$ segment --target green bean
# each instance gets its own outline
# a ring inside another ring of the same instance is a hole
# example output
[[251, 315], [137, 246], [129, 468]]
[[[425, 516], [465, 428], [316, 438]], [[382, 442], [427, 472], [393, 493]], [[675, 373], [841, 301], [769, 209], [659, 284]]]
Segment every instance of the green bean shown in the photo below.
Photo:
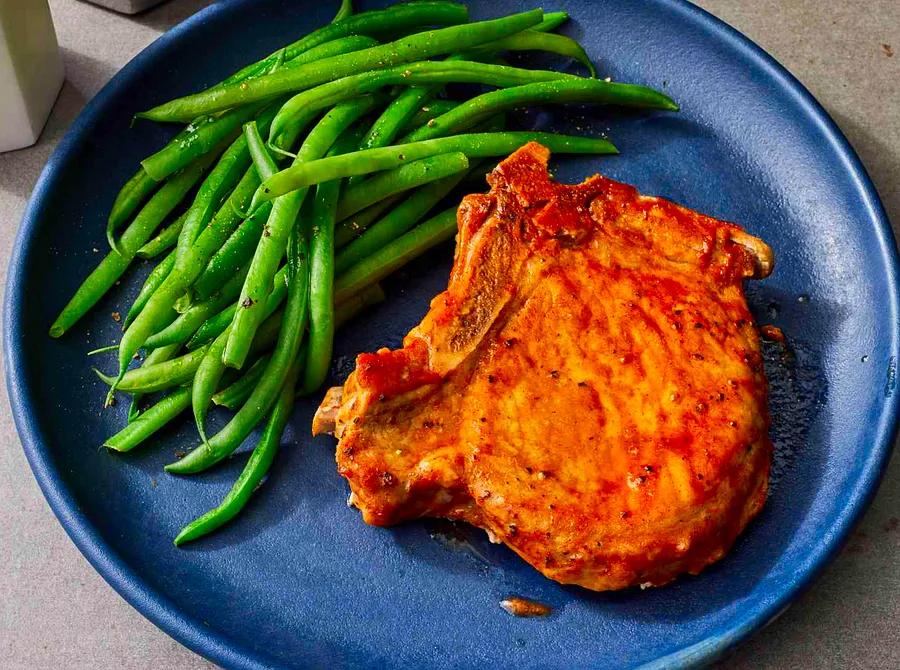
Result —
[[[185, 255], [180, 259], [176, 258], [175, 266], [125, 333], [120, 344], [119, 352], [120, 372], [127, 366], [129, 361], [150, 335], [164, 327], [163, 321], [173, 306], [203, 270], [206, 264], [242, 220], [235, 210], [243, 207], [246, 200], [260, 182], [255, 169], [251, 167], [245, 173], [238, 185]], [[259, 211], [254, 214], [264, 219], [268, 211]]]
[[542, 12], [538, 9], [497, 19], [438, 29], [414, 34], [393, 42], [322, 60], [299, 67], [279, 71], [219, 89], [207, 91], [174, 100], [137, 115], [159, 121], [187, 121], [199, 115], [271, 98], [284, 93], [303, 90], [354, 73], [372, 69], [373, 64], [383, 68], [470, 48], [511, 35], [538, 24], [542, 19]]
[[[163, 325], [160, 321], [175, 304], [198, 273], [197, 265], [206, 260], [197, 256], [207, 248], [201, 244], [194, 244], [201, 232], [207, 232], [207, 224], [212, 219], [215, 205], [231, 188], [240, 175], [241, 171], [245, 171], [232, 195], [241, 194], [241, 188], [248, 189], [259, 180], [253, 168], [245, 169], [251, 163], [245, 139], [240, 135], [231, 145], [200, 188], [187, 216], [176, 246], [174, 267], [122, 338], [119, 355], [119, 375], [123, 374], [133, 355], [153, 332], [158, 331]], [[227, 202], [214, 216], [221, 222], [226, 222], [229, 214], [234, 217], [236, 225], [238, 217], [231, 211], [231, 204]], [[222, 214], [222, 208], [228, 208], [229, 212]], [[251, 178], [247, 177], [247, 172], [252, 172]], [[218, 229], [210, 225], [214, 232]], [[115, 392], [115, 384], [111, 390]]]
[[619, 84], [593, 79], [576, 79], [530, 84], [487, 93], [471, 98], [440, 117], [436, 118], [404, 138], [401, 142], [415, 142], [453, 134], [468, 128], [498, 112], [535, 104], [564, 103], [579, 103], [616, 104], [677, 111], [678, 106], [666, 96], [643, 87], [626, 84]]
[[169, 225], [165, 227], [150, 240], [137, 250], [136, 256], [145, 259], [151, 259], [168, 250], [174, 247], [187, 216], [187, 212], [185, 212]]
[[[421, 106], [435, 96], [440, 89], [441, 85], [427, 85], [409, 87], [389, 105], [371, 127], [359, 148], [360, 150], [381, 147], [390, 145], [404, 126], [408, 125]], [[519, 35], [531, 33], [535, 30], [551, 29], [569, 17], [564, 12], [543, 15], [546, 19], [532, 29], [477, 48], [478, 53], [507, 49], [511, 50], [538, 49], [560, 52], [569, 55], [575, 54], [577, 58], [584, 58], [587, 62], [588, 68], [592, 70], [593, 66], [578, 44], [569, 38], [554, 35], [544, 40], [538, 35], [517, 39]], [[448, 57], [444, 62], [452, 62], [466, 59], [464, 54], [456, 54]], [[405, 130], [408, 131], [428, 121], [430, 117], [426, 117]], [[450, 110], [445, 108], [432, 116], [436, 116]], [[434, 101], [439, 106], [448, 101]], [[348, 181], [352, 184], [358, 179], [354, 177]]]
[[[255, 362], [245, 375], [229, 386], [213, 395], [213, 403], [234, 410], [238, 409], [247, 399], [263, 374], [265, 366], [268, 360], [268, 356], [263, 356]], [[334, 318], [335, 328], [339, 328], [364, 309], [385, 299], [384, 293], [379, 284], [373, 284], [364, 288], [335, 307]]]
[[[187, 349], [195, 349], [215, 339], [231, 326], [237, 306], [233, 303], [214, 316], [206, 320], [203, 325], [198, 328], [187, 344]], [[280, 306], [287, 294], [287, 285], [284, 280], [285, 274], [282, 269], [275, 277], [274, 287], [266, 300], [266, 309], [265, 314], [270, 314]]]
[[[398, 135], [402, 127], [408, 124], [421, 106], [435, 96], [440, 89], [441, 85], [411, 86], [394, 100], [371, 127], [358, 149], [366, 149], [389, 146]], [[546, 35], [533, 31], [543, 27], [543, 22], [534, 28], [477, 48], [473, 55], [487, 52], [503, 50], [544, 50], [562, 54], [583, 62], [595, 77], [593, 66], [579, 44], [570, 38], [557, 35]], [[462, 53], [447, 57], [444, 62], [452, 62], [466, 59]], [[414, 128], [428, 121], [427, 117], [412, 126]], [[547, 25], [551, 25], [561, 17], [555, 16]], [[353, 177], [348, 182], [352, 184], [359, 178]], [[433, 117], [449, 110], [444, 109]], [[568, 17], [563, 13], [558, 13], [563, 15], [563, 20]], [[435, 101], [439, 106], [442, 101]]]
[[346, 36], [361, 35], [374, 35], [421, 26], [434, 25], [449, 25], [465, 23], [469, 17], [466, 7], [460, 4], [449, 2], [417, 2], [408, 4], [396, 5], [387, 9], [364, 12], [337, 20], [305, 36], [299, 40], [242, 69], [213, 88], [218, 88], [239, 83], [249, 78], [257, 76], [268, 69], [280, 57], [290, 63], [301, 54], [326, 43], [335, 41]]
[[[197, 331], [187, 344], [188, 349], [194, 349], [216, 338], [230, 326], [236, 310], [236, 305], [232, 304], [205, 322]], [[282, 268], [275, 276], [272, 291], [267, 298], [264, 314], [268, 316], [278, 308], [287, 294], [286, 269]]]
[[269, 153], [259, 132], [258, 127], [255, 121], [251, 121], [243, 126], [244, 137], [248, 147], [253, 164], [261, 180], [267, 178], [278, 171], [278, 166]]
[[148, 276], [129, 310], [123, 323], [123, 330], [126, 330], [147, 303], [152, 295], [163, 282], [173, 267], [175, 262], [175, 254], [172, 252], [152, 270]]
[[500, 51], [543, 51], [557, 54], [574, 60], [582, 64], [588, 70], [591, 77], [596, 78], [597, 73], [594, 65], [581, 45], [571, 38], [563, 35], [542, 32], [531, 29], [502, 39], [472, 50], [470, 54], [476, 55], [484, 53], [492, 53]]
[[126, 183], [119, 192], [111, 208], [107, 223], [106, 234], [109, 245], [113, 250], [117, 250], [118, 246], [114, 234], [128, 219], [141, 203], [158, 187], [159, 183], [151, 178], [141, 167]]
[[359, 150], [391, 145], [399, 130], [425, 101], [433, 95], [433, 90], [437, 87], [410, 87], [405, 90], [392, 101], [370, 127], [359, 146]]
[[232, 322], [236, 306], [230, 305], [203, 323], [185, 345], [190, 351], [197, 348], [212, 341], [228, 328]]
[[[382, 147], [392, 144], [400, 132], [402, 128], [419, 109], [440, 91], [441, 85], [409, 86], [397, 96], [383, 111], [381, 115], [375, 120], [358, 146], [360, 150]], [[348, 178], [347, 184], [352, 185], [361, 180], [360, 176]], [[459, 55], [449, 55], [446, 61], [460, 60]]]
[[301, 365], [299, 361], [295, 361], [290, 367], [259, 441], [250, 456], [247, 463], [233, 486], [219, 505], [196, 519], [184, 527], [175, 538], [174, 543], [178, 546], [208, 534], [232, 520], [245, 506], [270, 468], [277, 452], [282, 434], [293, 407], [294, 389]]
[[[156, 187], [159, 183], [149, 176], [142, 166], [120, 191], [111, 209], [107, 226], [107, 236], [110, 246], [114, 249], [118, 248], [113, 234]], [[286, 65], [292, 67], [322, 59], [374, 46], [378, 43], [368, 37], [361, 35], [349, 34], [345, 37], [334, 35], [336, 39], [323, 34], [324, 40], [320, 43], [308, 39], [307, 43], [316, 45], [303, 52], [305, 47], [294, 49], [293, 56]], [[238, 84], [249, 76], [262, 74], [283, 60], [286, 51], [280, 50], [268, 58], [258, 62], [231, 76], [218, 85]], [[217, 122], [217, 117], [201, 115], [169, 142], [169, 147], [179, 147], [190, 143], [194, 133], [203, 125]], [[453, 5], [450, 12], [458, 15], [455, 21], [448, 15], [449, 22], [465, 22], [465, 8]], [[446, 13], [439, 10], [436, 23], [441, 23], [441, 17]], [[347, 25], [345, 29], [353, 33], [353, 26]]]
[[191, 380], [208, 346], [188, 353], [176, 358], [152, 365], [132, 369], [127, 371], [117, 383], [116, 377], [106, 375], [95, 368], [95, 372], [100, 379], [112, 387], [115, 382], [117, 390], [128, 393], [150, 393], [162, 390], [185, 383]]
[[[195, 420], [199, 433], [203, 442], [207, 442], [204, 425], [206, 415], [210, 402], [225, 371], [226, 367], [223, 360], [223, 354], [230, 332], [230, 323], [213, 341], [196, 372], [192, 388], [192, 403]], [[270, 317], [280, 305], [287, 290], [286, 271], [276, 275], [275, 282], [275, 287], [267, 300], [262, 314], [264, 319]], [[260, 334], [257, 330], [257, 336], [254, 341], [255, 349], [259, 350], [259, 342]], [[236, 293], [240, 290], [239, 284]]]
[[[214, 339], [230, 326], [237, 308], [235, 304], [232, 304], [205, 322], [197, 331], [187, 344], [188, 349], [193, 349]], [[273, 284], [273, 288], [266, 300], [265, 314], [269, 315], [277, 309], [283, 301], [287, 293], [286, 268], [282, 268], [276, 275]]]
[[337, 219], [342, 220], [347, 218], [384, 198], [466, 171], [470, 165], [464, 153], [456, 152], [433, 156], [406, 164], [400, 167], [382, 172], [347, 189], [341, 196], [337, 211]]
[[542, 21], [538, 24], [532, 27], [531, 30], [543, 32], [548, 32], [554, 30], [569, 19], [568, 13], [564, 11], [559, 11], [555, 12], [545, 12]]
[[303, 379], [300, 385], [303, 389], [310, 391], [317, 389], [324, 381], [332, 355], [334, 328], [333, 280], [334, 276], [334, 232], [338, 201], [341, 191], [341, 180], [317, 184], [311, 215], [309, 310], [309, 332]]
[[192, 406], [196, 426], [202, 442], [208, 444], [205, 428], [205, 419], [210, 402], [225, 371], [226, 367], [222, 360], [222, 356], [228, 339], [228, 331], [219, 335], [208, 348], [194, 376], [192, 387]]
[[[264, 356], [255, 362], [245, 375], [225, 389], [216, 393], [213, 397], [213, 403], [232, 409], [236, 409], [246, 401], [261, 376], [268, 357]], [[383, 301], [385, 297], [384, 292], [379, 284], [370, 284], [335, 306], [334, 311], [334, 328], [338, 329], [366, 308]]]
[[259, 115], [266, 103], [262, 102], [225, 112], [213, 121], [196, 127], [181, 141], [168, 144], [160, 150], [140, 162], [149, 176], [158, 181], [189, 164], [197, 158], [205, 154], [221, 142], [227, 140], [231, 141], [237, 136], [243, 124]]
[[121, 253], [111, 251], [81, 285], [50, 327], [50, 335], [55, 338], [60, 337], [93, 306], [115, 283], [122, 275], [130, 264], [136, 252], [150, 237], [158, 225], [175, 207], [200, 178], [213, 157], [208, 158], [191, 166], [168, 181], [155, 193], [134, 220], [126, 229], [120, 240]]
[[372, 205], [358, 213], [340, 222], [335, 231], [335, 246], [339, 248], [344, 246], [355, 238], [373, 222], [400, 200], [403, 194], [396, 195], [386, 198]]
[[452, 238], [457, 231], [456, 208], [452, 207], [440, 213], [409, 231], [364, 260], [351, 267], [336, 279], [334, 288], [336, 301], [341, 301], [356, 293], [364, 287], [381, 280], [403, 265], [439, 243]]
[[188, 407], [190, 403], [190, 387], [183, 387], [175, 390], [141, 413], [124, 428], [114, 435], [105, 440], [103, 446], [121, 452], [126, 452], [136, 447], [159, 430]]
[[250, 261], [261, 235], [266, 222], [266, 216], [254, 216], [245, 220], [243, 224], [237, 227], [221, 247], [210, 259], [206, 267], [194, 283], [191, 290], [195, 299], [204, 300], [213, 295], [227, 278], [231, 276]]
[[[234, 230], [228, 238], [207, 262], [206, 266], [191, 288], [191, 292], [196, 299], [205, 300], [211, 295], [240, 268], [244, 266], [253, 256], [266, 222], [266, 217], [256, 216], [248, 219]], [[261, 138], [258, 129], [249, 131], [249, 136], [245, 126], [245, 133], [251, 151], [256, 153], [255, 163], [259, 174], [260, 168], [268, 174], [270, 168], [277, 169], [266, 148], [261, 143]], [[289, 133], [292, 137], [298, 134], [315, 115], [301, 115], [302, 118], [295, 119], [293, 128], [289, 129]]]
[[332, 23], [339, 21], [348, 17], [352, 15], [354, 10], [353, 9], [352, 0], [341, 0], [341, 4], [338, 11], [332, 21]]
[[[234, 190], [252, 163], [247, 142], [243, 135], [239, 134], [229, 146], [201, 186], [188, 212], [176, 246], [176, 268], [184, 267], [186, 260], [191, 254], [194, 243], [213, 217], [223, 198]], [[257, 121], [266, 126], [271, 122], [276, 109], [273, 105], [264, 111]]]
[[[142, 161], [142, 170], [156, 179], [160, 179], [164, 176], [187, 164], [206, 151], [219, 140], [233, 135], [244, 122], [255, 117], [265, 103], [226, 112], [218, 117], [208, 117], [203, 124], [195, 120], [189, 127], [159, 151]], [[352, 36], [321, 45], [299, 56], [287, 66], [296, 67], [324, 58], [328, 58], [373, 46], [375, 42], [369, 38], [361, 36]]]
[[541, 143], [553, 152], [562, 153], [613, 154], [617, 151], [613, 144], [603, 138], [589, 138], [537, 132], [499, 132], [495, 133], [471, 133], [376, 149], [366, 150], [344, 155], [315, 160], [292, 166], [277, 173], [262, 183], [251, 204], [251, 211], [264, 202], [297, 189], [338, 178], [394, 168], [411, 161], [443, 153], [462, 152], [469, 158], [505, 155], [532, 141]]
[[454, 100], [449, 100], [437, 99], [431, 101], [416, 112], [399, 130], [398, 138], [413, 131], [429, 122], [430, 120], [448, 112], [458, 106], [461, 102]]
[[300, 345], [306, 326], [309, 270], [306, 245], [305, 232], [295, 226], [288, 247], [288, 274], [289, 280], [287, 304], [283, 314], [277, 342], [260, 381], [246, 402], [225, 427], [218, 433], [175, 463], [166, 466], [166, 471], [178, 474], [194, 473], [209, 467], [227, 456], [236, 449], [270, 408], [297, 358]]
[[349, 35], [316, 46], [292, 59], [285, 62], [281, 67], [287, 69], [298, 67], [319, 60], [376, 46], [378, 41], [366, 35]]
[[[169, 360], [177, 354], [181, 347], [179, 344], [173, 344], [154, 349], [147, 354], [141, 364], [143, 366], [152, 366]], [[132, 394], [129, 406], [127, 420], [130, 424], [140, 416], [139, 406], [143, 398], [143, 394], [139, 393]]]
[[455, 175], [420, 188], [340, 251], [334, 262], [334, 271], [339, 275], [374, 253], [412, 228], [427, 212], [439, 202], [462, 181], [466, 173], [461, 172]]
[[[429, 86], [414, 86], [406, 88], [384, 109], [382, 113], [372, 124], [357, 148], [361, 150], [381, 147], [390, 145], [420, 107], [434, 96], [441, 89], [439, 84]], [[347, 180], [347, 185], [352, 185], [360, 180], [360, 175]]]
[[188, 310], [178, 316], [173, 323], [148, 338], [143, 346], [151, 349], [173, 343], [184, 344], [208, 318], [213, 316], [229, 305], [233, 304], [239, 295], [246, 270], [238, 272], [215, 294], [207, 300], [193, 304]]
[[[251, 368], [240, 378], [228, 387], [216, 393], [213, 397], [213, 403], [234, 410], [239, 408], [248, 398], [263, 374], [269, 356], [263, 356], [255, 362]], [[336, 330], [364, 309], [385, 299], [385, 295], [379, 284], [371, 284], [334, 307], [334, 323]]]
[[[241, 368], [244, 362], [252, 336], [261, 321], [261, 311], [266, 297], [271, 290], [273, 278], [279, 262], [285, 251], [288, 239], [306, 195], [306, 189], [301, 189], [275, 201], [251, 263], [239, 301], [240, 306], [235, 313], [233, 324], [222, 360], [230, 367]], [[312, 161], [324, 155], [342, 132], [373, 106], [375, 99], [363, 98], [338, 105], [327, 113], [311, 131], [303, 143], [293, 164], [297, 165]]]
[[88, 351], [85, 355], [89, 357], [103, 353], [107, 353], [118, 349], [118, 344], [114, 344], [110, 345], [104, 346]]
[[[191, 380], [200, 364], [209, 345], [205, 345], [175, 358], [159, 363], [128, 370], [117, 385], [117, 390], [127, 393], [149, 393], [163, 390], [186, 383]], [[261, 325], [256, 334], [250, 350], [251, 354], [263, 351], [277, 339], [281, 316], [277, 313]], [[117, 381], [116, 377], [105, 374], [94, 368], [95, 374], [105, 383], [111, 386]], [[169, 345], [175, 347], [181, 345]]]
[[261, 378], [268, 362], [270, 356], [266, 355], [257, 359], [244, 375], [232, 384], [213, 395], [212, 400], [216, 405], [225, 407], [232, 410], [238, 409], [247, 399]]
[[536, 70], [459, 60], [415, 62], [379, 70], [350, 75], [303, 91], [295, 95], [282, 105], [272, 123], [269, 142], [278, 146], [282, 126], [289, 122], [296, 114], [325, 108], [360, 95], [374, 92], [391, 85], [472, 83], [503, 87], [516, 86], [534, 82], [561, 79], [581, 79], [575, 76], [548, 70]]
[[207, 258], [201, 260], [205, 266], [190, 288], [196, 299], [205, 300], [217, 291], [219, 287], [252, 258], [268, 218], [269, 210], [262, 212], [256, 212], [235, 228], [214, 253]]

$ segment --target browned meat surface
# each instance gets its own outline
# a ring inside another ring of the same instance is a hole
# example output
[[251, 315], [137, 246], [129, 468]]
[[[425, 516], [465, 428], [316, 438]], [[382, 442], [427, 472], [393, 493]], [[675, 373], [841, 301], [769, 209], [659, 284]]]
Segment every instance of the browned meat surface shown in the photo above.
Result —
[[722, 556], [765, 501], [771, 455], [764, 377], [757, 334], [742, 289], [743, 279], [768, 275], [773, 264], [770, 248], [734, 225], [707, 217], [661, 199], [640, 196], [633, 188], [596, 175], [576, 187], [554, 183], [546, 173], [547, 149], [532, 143], [509, 157], [490, 176], [491, 193], [466, 197], [460, 207], [456, 257], [447, 290], [434, 298], [425, 319], [406, 336], [401, 350], [362, 354], [342, 390], [333, 388], [317, 417], [315, 431], [336, 433], [338, 470], [350, 483], [353, 501], [369, 524], [388, 525], [425, 516], [453, 518], [481, 526], [549, 578], [598, 590], [666, 583], [682, 572], [696, 573]]

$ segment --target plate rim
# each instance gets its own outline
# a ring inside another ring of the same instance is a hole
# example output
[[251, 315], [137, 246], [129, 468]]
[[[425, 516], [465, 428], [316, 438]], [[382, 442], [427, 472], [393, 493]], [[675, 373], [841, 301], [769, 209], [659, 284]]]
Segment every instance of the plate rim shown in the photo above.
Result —
[[[121, 83], [154, 61], [157, 54], [212, 16], [252, 1], [241, 0], [235, 3], [215, 3], [195, 13], [154, 40], [126, 64], [87, 103], [47, 161], [29, 198], [14, 244], [8, 268], [3, 307], [3, 351], [7, 389], [14, 422], [28, 462], [45, 499], [74, 544], [93, 567], [116, 592], [157, 627], [193, 651], [224, 667], [269, 668], [272, 660], [254, 651], [234, 644], [225, 635], [214, 632], [150, 586], [100, 536], [54, 468], [27, 397], [21, 373], [24, 357], [21, 348], [12, 345], [21, 331], [23, 283], [21, 278], [38, 222], [39, 205], [52, 190], [57, 178], [57, 164], [66, 158], [81, 135], [93, 125], [95, 110], [116, 94]], [[812, 585], [838, 553], [876, 494], [897, 435], [900, 393], [894, 393], [883, 405], [875, 428], [876, 440], [838, 518], [821, 550], [810, 555], [799, 575], [772, 602], [724, 633], [713, 632], [707, 639], [641, 666], [645, 669], [694, 668], [722, 657], [755, 632], [772, 622]], [[750, 56], [761, 70], [789, 92], [832, 147], [861, 196], [872, 220], [889, 287], [889, 308], [895, 324], [900, 307], [898, 284], [900, 265], [895, 239], [885, 210], [872, 181], [858, 155], [832, 118], [802, 83], [766, 51], [729, 24], [687, 0], [647, 0], [676, 11], [726, 43], [731, 48]], [[900, 329], [892, 330], [890, 353], [896, 361], [900, 347]]]

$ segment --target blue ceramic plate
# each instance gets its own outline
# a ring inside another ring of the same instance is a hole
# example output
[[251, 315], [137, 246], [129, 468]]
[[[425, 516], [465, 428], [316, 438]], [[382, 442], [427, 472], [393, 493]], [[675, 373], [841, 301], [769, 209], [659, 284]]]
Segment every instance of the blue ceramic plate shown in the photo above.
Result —
[[[129, 130], [131, 114], [171, 97], [198, 89], [330, 19], [335, 3], [302, 3], [285, 0], [239, 0], [210, 7], [162, 37], [124, 68], [84, 110], [49, 162], [33, 194], [12, 259], [5, 308], [6, 370], [15, 418], [32, 468], [52, 508], [90, 562], [128, 601], [176, 639], [222, 665], [243, 668], [311, 666], [384, 667], [688, 667], [716, 659], [785, 609], [832, 558], [873, 495], [890, 449], [896, 416], [895, 365], [898, 347], [897, 257], [884, 212], [859, 160], [834, 124], [800, 84], [756, 46], [722, 23], [687, 3], [668, 0], [549, 1], [546, 9], [566, 8], [574, 19], [564, 30], [583, 41], [604, 75], [661, 87], [684, 106], [680, 114], [624, 114], [595, 110], [525, 116], [523, 123], [609, 133], [624, 153], [619, 158], [558, 159], [558, 177], [575, 181], [597, 170], [712, 215], [740, 222], [772, 245], [779, 261], [772, 277], [749, 288], [757, 319], [783, 327], [794, 355], [767, 350], [776, 458], [770, 501], [726, 558], [701, 575], [657, 590], [599, 594], [550, 582], [478, 531], [417, 522], [391, 530], [368, 528], [345, 503], [347, 488], [334, 469], [332, 440], [308, 438], [315, 400], [299, 403], [271, 476], [241, 518], [222, 532], [179, 551], [170, 541], [182, 524], [218, 502], [241, 467], [242, 458], [194, 480], [165, 476], [161, 467], [195, 438], [188, 420], [132, 455], [119, 456], [97, 448], [124, 420], [125, 406], [101, 412], [103, 390], [92, 374], [84, 352], [117, 338], [110, 312], [126, 309], [148, 267], [141, 267], [68, 336], [56, 342], [45, 335], [53, 317], [105, 248], [103, 224], [116, 191], [138, 160], [160, 146], [171, 130], [145, 123]], [[334, 382], [346, 374], [354, 353], [398, 342], [445, 283], [452, 253], [449, 245], [416, 262], [388, 284], [389, 300], [346, 326], [338, 341]], [[502, 613], [497, 602], [510, 593], [534, 598], [555, 608], [547, 620], [519, 620]], [[472, 2], [476, 18], [530, 8], [529, 0]]]

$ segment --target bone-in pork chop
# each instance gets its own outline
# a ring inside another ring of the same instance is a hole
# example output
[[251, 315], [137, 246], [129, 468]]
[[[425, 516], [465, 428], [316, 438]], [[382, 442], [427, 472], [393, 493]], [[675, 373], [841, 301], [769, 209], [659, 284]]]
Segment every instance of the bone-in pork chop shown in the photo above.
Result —
[[465, 197], [459, 209], [457, 251], [447, 290], [434, 298], [424, 320], [405, 337], [402, 349], [361, 355], [345, 386], [328, 392], [313, 429], [338, 436], [337, 463], [352, 490], [352, 501], [369, 524], [386, 525], [426, 516], [463, 520], [486, 530], [549, 578], [598, 590], [667, 583], [680, 573], [696, 573], [722, 556], [765, 501], [771, 455], [765, 381], [757, 333], [742, 290], [743, 279], [768, 275], [773, 263], [770, 247], [735, 226], [638, 193], [632, 187], [598, 176], [572, 187], [549, 179], [546, 148], [530, 143], [505, 160], [489, 175], [490, 193]]

